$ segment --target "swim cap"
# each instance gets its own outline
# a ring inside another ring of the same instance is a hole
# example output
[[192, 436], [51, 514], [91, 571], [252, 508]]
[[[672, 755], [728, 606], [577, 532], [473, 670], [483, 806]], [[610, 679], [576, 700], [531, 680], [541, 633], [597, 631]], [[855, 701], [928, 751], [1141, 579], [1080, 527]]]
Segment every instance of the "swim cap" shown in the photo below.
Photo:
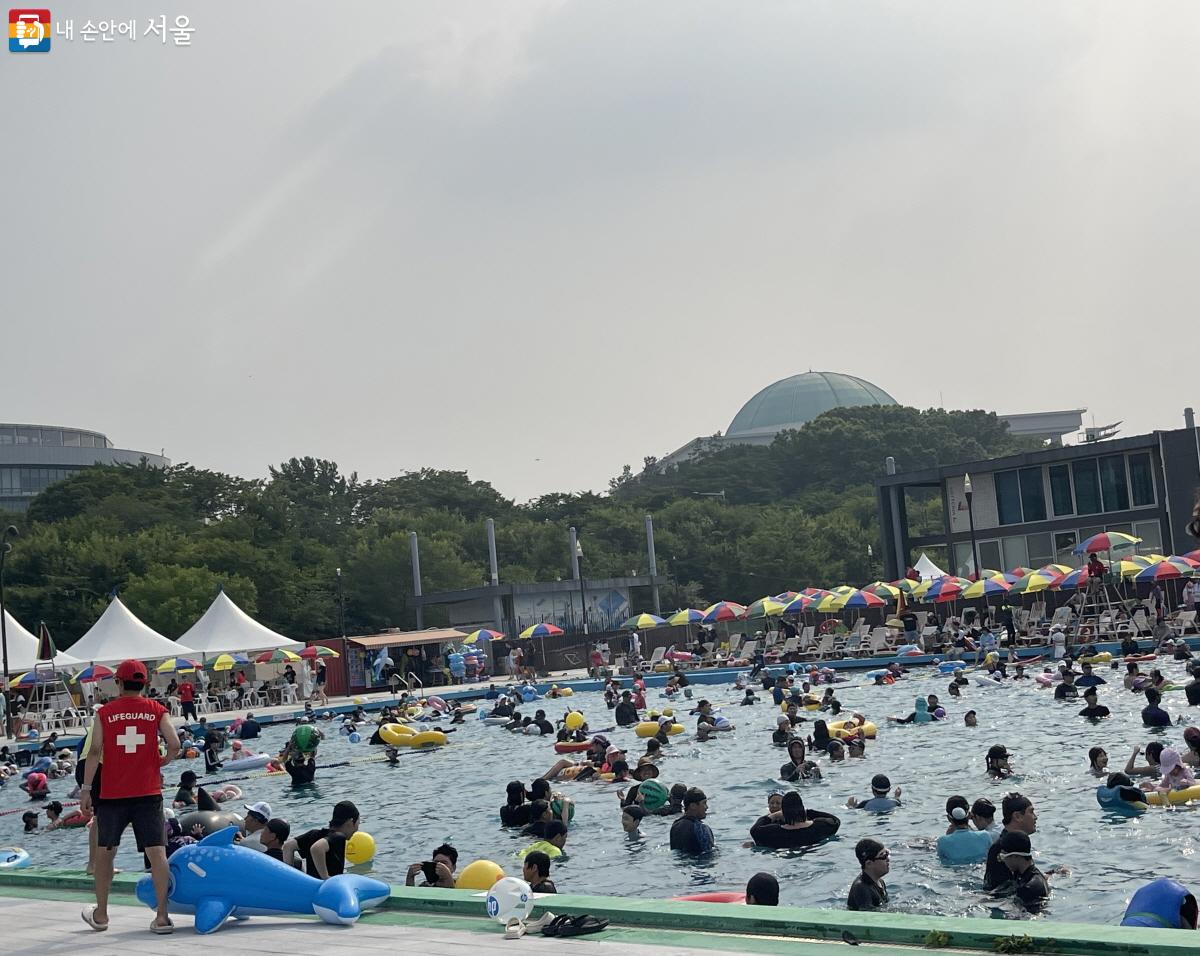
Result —
[[654, 811], [665, 805], [668, 799], [668, 792], [665, 786], [656, 780], [647, 780], [640, 785], [639, 792], [642, 797], [644, 808], [649, 811]]

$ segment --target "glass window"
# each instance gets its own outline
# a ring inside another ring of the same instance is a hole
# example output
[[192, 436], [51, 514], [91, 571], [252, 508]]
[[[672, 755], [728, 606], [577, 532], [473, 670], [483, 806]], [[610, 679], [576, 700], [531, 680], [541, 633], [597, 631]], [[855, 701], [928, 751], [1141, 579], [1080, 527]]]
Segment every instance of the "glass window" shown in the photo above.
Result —
[[1048, 470], [1050, 483], [1053, 512], [1055, 516], [1070, 515], [1074, 513], [1074, 506], [1069, 467], [1064, 464], [1050, 466]]
[[10, 445], [14, 444], [14, 429], [10, 426], [0, 427], [0, 445]]
[[65, 431], [61, 434], [63, 435], [63, 446], [77, 447], [79, 446], [81, 437], [79, 432], [71, 431]]
[[1131, 535], [1134, 534], [1131, 523], [1119, 523], [1117, 524], [1110, 524], [1106, 526], [1105, 530], [1111, 532], [1118, 532]]
[[42, 445], [57, 446], [63, 445], [63, 435], [61, 430], [55, 429], [43, 429], [41, 433], [42, 441]]
[[1046, 520], [1046, 507], [1043, 477], [1041, 468], [1026, 468], [1019, 471], [1019, 480], [1024, 519], [1027, 522]]
[[994, 479], [997, 501], [997, 510], [999, 522], [1003, 524], [1010, 524], [1021, 523], [1022, 517], [1018, 476], [1017, 471], [996, 472]]
[[1159, 520], [1137, 522], [1133, 526], [1133, 534], [1143, 539], [1136, 549], [1141, 553], [1146, 554], [1155, 552], [1162, 553], [1162, 545], [1161, 530]]
[[1129, 465], [1130, 487], [1132, 502], [1135, 507], [1147, 506], [1155, 504], [1155, 493], [1150, 453], [1130, 454], [1128, 461]]
[[1129, 498], [1124, 455], [1111, 455], [1099, 459], [1100, 478], [1103, 497], [1104, 510], [1109, 512], [1129, 509]]
[[33, 428], [17, 428], [16, 431], [17, 436], [16, 440], [16, 444], [40, 444], [40, 430]]
[[1008, 571], [1016, 567], [1030, 566], [1029, 555], [1026, 537], [1021, 536], [1003, 538], [1003, 561], [1000, 570]]
[[1004, 571], [999, 540], [978, 541], [979, 557], [981, 568]]
[[1075, 492], [1076, 512], [1081, 515], [1101, 513], [1100, 483], [1096, 459], [1085, 459], [1072, 463], [1072, 470]]
[[94, 447], [95, 440], [93, 435], [85, 433], [80, 433], [80, 446], [89, 448]]
[[1063, 563], [1064, 558], [1068, 559], [1072, 556], [1073, 550], [1078, 543], [1079, 539], [1076, 532], [1071, 531], [1069, 532], [1058, 532], [1054, 536], [1055, 563]]
[[967, 577], [973, 574], [973, 560], [971, 543], [969, 542], [959, 542], [954, 545], [955, 557], [955, 569], [954, 573], [961, 577]]
[[1028, 552], [1027, 566], [1037, 568], [1053, 562], [1055, 558], [1052, 539], [1049, 533], [1025, 535]]

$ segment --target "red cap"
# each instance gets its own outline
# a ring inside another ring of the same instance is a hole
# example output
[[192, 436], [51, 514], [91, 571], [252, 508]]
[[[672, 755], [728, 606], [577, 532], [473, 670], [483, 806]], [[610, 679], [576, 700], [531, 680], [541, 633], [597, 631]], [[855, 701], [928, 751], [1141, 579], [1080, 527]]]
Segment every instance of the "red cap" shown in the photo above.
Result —
[[122, 681], [146, 681], [148, 678], [148, 673], [145, 664], [139, 660], [129, 659], [122, 662], [117, 668], [115, 672], [115, 679]]

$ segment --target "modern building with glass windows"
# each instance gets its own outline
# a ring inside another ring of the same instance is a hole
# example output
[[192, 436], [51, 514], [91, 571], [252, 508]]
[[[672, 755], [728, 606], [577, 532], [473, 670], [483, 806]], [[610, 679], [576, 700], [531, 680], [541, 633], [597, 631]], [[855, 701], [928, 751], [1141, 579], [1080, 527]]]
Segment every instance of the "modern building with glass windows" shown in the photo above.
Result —
[[143, 461], [152, 466], [167, 467], [171, 462], [163, 456], [139, 451], [118, 448], [103, 434], [90, 430], [41, 425], [0, 423], [0, 511], [24, 512], [33, 498], [51, 484], [87, 467], [99, 464], [137, 464]]
[[[1051, 562], [1079, 564], [1072, 551], [1081, 540], [1101, 531], [1121, 531], [1143, 538], [1138, 552], [1185, 553], [1197, 547], [1186, 531], [1200, 485], [1200, 441], [1194, 427], [1056, 448], [997, 459], [944, 466], [915, 472], [891, 474], [876, 481], [886, 578], [898, 579], [923, 550], [936, 550], [953, 572], [965, 576], [973, 572], [971, 522], [981, 567], [1006, 570], [1019, 566], [1038, 567]], [[941, 496], [941, 528], [909, 528], [909, 514], [913, 501]], [[969, 504], [964, 485], [969, 473], [972, 493]]]

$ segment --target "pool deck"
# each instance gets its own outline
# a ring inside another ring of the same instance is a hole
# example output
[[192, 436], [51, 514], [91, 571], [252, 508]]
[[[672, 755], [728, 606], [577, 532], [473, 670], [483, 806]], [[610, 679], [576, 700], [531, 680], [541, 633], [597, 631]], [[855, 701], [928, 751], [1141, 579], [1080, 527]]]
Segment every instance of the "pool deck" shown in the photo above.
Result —
[[189, 917], [179, 916], [175, 935], [161, 938], [148, 933], [150, 911], [131, 896], [138, 877], [126, 874], [116, 877], [110, 914], [113, 928], [101, 935], [88, 930], [78, 916], [81, 906], [91, 900], [90, 881], [78, 871], [28, 870], [0, 874], [0, 924], [4, 925], [5, 954], [95, 953], [195, 954], [197, 945], [229, 954], [339, 954], [418, 951], [436, 956], [471, 952], [489, 956], [522, 948], [548, 954], [566, 950], [580, 956], [757, 953], [769, 955], [820, 956], [836, 952], [876, 956], [903, 952], [992, 953], [1001, 939], [1027, 937], [1015, 952], [1094, 956], [1181, 956], [1197, 952], [1194, 932], [1051, 922], [928, 917], [783, 907], [776, 908], [564, 895], [539, 898], [534, 917], [549, 909], [558, 914], [588, 913], [610, 919], [610, 927], [601, 933], [564, 942], [532, 934], [517, 942], [503, 940], [500, 925], [484, 917], [482, 893], [394, 887], [391, 898], [353, 927], [336, 927], [300, 917], [259, 917], [225, 926], [216, 938], [198, 942]]

